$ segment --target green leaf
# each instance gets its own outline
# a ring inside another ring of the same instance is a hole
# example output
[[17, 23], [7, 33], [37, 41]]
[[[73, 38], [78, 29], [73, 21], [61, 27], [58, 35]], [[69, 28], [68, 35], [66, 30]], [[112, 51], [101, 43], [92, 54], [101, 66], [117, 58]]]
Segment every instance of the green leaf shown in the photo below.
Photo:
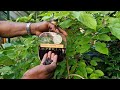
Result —
[[69, 61], [68, 59], [68, 63], [71, 67], [71, 65], [76, 65], [77, 64], [77, 60], [75, 59], [70, 59]]
[[104, 76], [104, 73], [100, 70], [95, 70], [95, 73], [99, 76]]
[[21, 54], [23, 60], [24, 59], [29, 55], [27, 54], [31, 54], [28, 52], [27, 52], [26, 48], [25, 50], [23, 50]]
[[78, 74], [83, 77], [86, 78], [87, 78], [87, 72], [85, 67], [78, 67], [76, 73], [77, 74]]
[[51, 16], [45, 16], [40, 20], [47, 20], [51, 18]]
[[102, 60], [101, 59], [97, 57], [94, 57], [91, 59], [97, 62], [101, 62]]
[[14, 61], [10, 59], [7, 55], [1, 54], [0, 55], [0, 65], [13, 65], [14, 63]]
[[64, 17], [69, 17], [67, 16], [71, 13], [68, 11], [56, 11], [58, 12], [54, 12], [54, 19], [60, 19]]
[[118, 18], [120, 18], [120, 11], [116, 12], [115, 16]]
[[14, 49], [7, 49], [9, 50], [4, 50], [3, 55], [4, 53], [6, 57], [7, 56], [11, 59], [16, 59], [17, 54], [18, 55]]
[[86, 65], [84, 61], [80, 61], [79, 63], [78, 61], [78, 65], [82, 68], [87, 66]]
[[33, 43], [34, 42], [32, 38], [28, 38], [24, 40], [24, 44], [27, 45], [29, 45]]
[[106, 44], [105, 43], [97, 42], [95, 44], [95, 50], [103, 54], [109, 55], [108, 54], [108, 48], [106, 48]]
[[63, 61], [59, 63], [54, 74], [54, 78], [58, 78], [57, 79], [61, 78], [63, 74], [66, 70], [66, 66], [65, 63], [66, 65], [65, 61]]
[[60, 72], [57, 70], [56, 70], [54, 74], [54, 79], [58, 78], [57, 77], [57, 74], [58, 76]]
[[74, 11], [72, 15], [76, 18], [79, 20], [77, 21], [79, 21], [85, 25], [89, 28], [96, 30], [97, 24], [96, 19], [92, 16], [94, 15], [88, 14], [87, 13], [82, 11], [78, 12], [76, 12]]
[[91, 65], [96, 66], [97, 66], [97, 62], [95, 60], [91, 60], [90, 63]]
[[0, 51], [0, 54], [4, 53], [2, 52], [4, 51]]
[[83, 53], [89, 50], [90, 48], [90, 44], [86, 44], [84, 45], [83, 45], [79, 48], [79, 52], [82, 53]]
[[74, 73], [77, 74], [83, 77], [84, 77], [83, 73], [79, 70], [81, 69], [78, 70]]
[[107, 27], [105, 28], [103, 28], [99, 30], [99, 33], [103, 33], [101, 34], [105, 33], [109, 33], [110, 31], [111, 30]]
[[32, 19], [33, 15], [35, 14], [33, 13], [32, 13], [28, 16], [28, 20]]
[[88, 11], [88, 13], [93, 13], [94, 14], [102, 12], [103, 11]]
[[101, 11], [102, 14], [106, 14], [106, 15], [110, 13], [113, 13], [115, 11]]
[[81, 45], [88, 44], [90, 42], [91, 38], [90, 36], [82, 36], [84, 37], [80, 38], [80, 41], [78, 43]]
[[116, 24], [109, 25], [109, 27], [111, 31], [111, 33], [115, 36], [120, 40], [120, 23], [114, 23]]
[[109, 41], [112, 39], [106, 34], [99, 34], [98, 36], [98, 40]]
[[63, 28], [69, 28], [72, 24], [72, 20], [68, 19], [69, 20], [66, 20], [60, 23], [60, 26]]
[[25, 17], [21, 17], [16, 20], [16, 22], [27, 22], [28, 21], [28, 17], [24, 16]]
[[115, 66], [114, 68], [115, 70], [119, 70], [120, 66]]
[[80, 12], [76, 11], [74, 11], [73, 10], [72, 15], [79, 20]]
[[93, 31], [90, 29], [89, 29], [85, 31], [85, 36], [88, 35], [92, 34]]
[[98, 79], [99, 78], [97, 74], [96, 73], [92, 73], [90, 76], [90, 79]]
[[96, 20], [93, 16], [92, 14], [88, 14], [84, 12], [80, 12], [80, 15], [78, 20], [85, 25], [90, 28], [96, 30], [97, 24]]
[[65, 71], [66, 69], [66, 65], [65, 61], [63, 61], [59, 63], [60, 67], [59, 72], [60, 72], [59, 75], [62, 76], [62, 75]]
[[114, 24], [119, 23], [120, 23], [120, 18], [117, 18], [109, 17], [108, 21], [109, 25], [113, 25], [114, 27]]
[[89, 67], [86, 67], [86, 69], [87, 73], [91, 74], [93, 71], [93, 69]]
[[70, 73], [71, 73], [75, 72], [76, 68], [77, 67], [73, 65], [71, 68]]
[[86, 79], [87, 79], [87, 72], [85, 67], [81, 68], [80, 70], [83, 74]]
[[11, 67], [7, 66], [4, 67], [0, 69], [0, 73], [4, 73], [2, 72], [6, 73], [10, 71], [11, 71]]

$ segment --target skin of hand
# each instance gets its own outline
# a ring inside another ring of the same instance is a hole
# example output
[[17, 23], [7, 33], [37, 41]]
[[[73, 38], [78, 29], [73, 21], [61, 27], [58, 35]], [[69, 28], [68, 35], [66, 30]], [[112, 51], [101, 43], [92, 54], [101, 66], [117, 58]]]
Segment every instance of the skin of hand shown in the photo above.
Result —
[[[57, 59], [59, 57], [50, 51], [49, 52], [45, 54], [42, 60], [40, 65], [36, 66], [31, 69], [30, 69], [24, 73], [23, 77], [21, 78], [24, 79], [50, 79], [52, 77], [57, 66]], [[50, 64], [48, 65], [43, 65], [43, 64], [47, 58], [51, 58], [50, 59], [54, 61]]]
[[[49, 31], [49, 30], [57, 33], [61, 33], [66, 36], [67, 36], [67, 33], [59, 27], [55, 27], [57, 26], [49, 22], [44, 21], [44, 22], [35, 23], [31, 24], [31, 30], [32, 34], [34, 34], [38, 36], [39, 35], [43, 32], [45, 32]], [[33, 28], [32, 29], [32, 27], [33, 27]]]
[[[0, 21], [0, 37], [6, 37], [4, 38], [13, 37], [27, 35], [26, 27], [27, 23], [17, 22], [2, 21]], [[30, 31], [32, 35], [35, 35], [39, 36], [39, 34], [43, 33], [41, 32], [46, 32], [50, 31], [58, 33], [62, 33], [63, 35], [67, 36], [67, 33], [63, 30], [55, 25], [49, 22], [45, 21], [41, 22], [35, 23], [31, 23], [30, 27]]]

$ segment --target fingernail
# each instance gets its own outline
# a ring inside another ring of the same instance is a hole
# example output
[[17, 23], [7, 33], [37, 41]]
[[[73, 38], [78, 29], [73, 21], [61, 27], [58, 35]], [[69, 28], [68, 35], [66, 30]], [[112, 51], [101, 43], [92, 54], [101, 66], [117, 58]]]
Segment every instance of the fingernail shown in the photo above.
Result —
[[56, 30], [56, 33], [59, 34], [59, 32], [60, 31]]

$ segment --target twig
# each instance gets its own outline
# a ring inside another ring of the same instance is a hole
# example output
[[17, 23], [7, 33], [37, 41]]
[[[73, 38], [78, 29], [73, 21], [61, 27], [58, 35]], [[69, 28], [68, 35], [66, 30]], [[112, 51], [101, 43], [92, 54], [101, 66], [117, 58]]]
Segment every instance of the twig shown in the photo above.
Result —
[[70, 74], [69, 70], [68, 59], [66, 59], [67, 69], [68, 75], [68, 79], [70, 79], [69, 74]]
[[82, 79], [86, 79], [81, 76], [77, 74], [69, 74], [69, 76], [76, 76], [81, 78]]

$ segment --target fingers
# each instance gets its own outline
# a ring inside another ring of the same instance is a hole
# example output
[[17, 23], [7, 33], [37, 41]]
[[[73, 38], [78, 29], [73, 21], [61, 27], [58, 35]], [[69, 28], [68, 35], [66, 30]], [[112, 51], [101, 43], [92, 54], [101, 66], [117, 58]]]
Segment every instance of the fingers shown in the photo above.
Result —
[[50, 23], [49, 24], [49, 28], [53, 31], [57, 33], [61, 33], [66, 36], [67, 36], [67, 35], [66, 31], [62, 30], [60, 27], [56, 27], [54, 24]]
[[50, 64], [45, 66], [47, 67], [46, 68], [47, 72], [52, 72], [56, 69], [57, 65], [57, 58], [58, 56], [54, 54], [53, 58], [51, 55], [52, 58], [50, 58], [54, 61]]
[[58, 28], [60, 33], [61, 33], [66, 36], [69, 35], [65, 32], [67, 31], [62, 30], [59, 26]]
[[57, 54], [56, 56], [53, 52], [52, 54], [52, 51], [49, 51], [47, 54], [47, 58], [51, 58], [49, 59], [54, 60], [52, 61], [56, 63], [57, 61]]
[[53, 62], [50, 64], [57, 64], [57, 61], [58, 55], [54, 55], [52, 58]]
[[47, 58], [51, 58], [50, 59], [54, 61], [50, 64], [53, 64], [55, 67], [57, 63], [57, 60], [58, 56], [53, 53], [51, 52], [53, 51], [50, 51], [44, 55], [42, 60], [41, 63], [42, 65], [46, 60]]
[[48, 59], [49, 57], [52, 61], [53, 59], [53, 62], [57, 63], [57, 54], [56, 56], [53, 52], [52, 54], [52, 51], [49, 51], [48, 54]]
[[42, 60], [41, 63], [43, 64], [46, 60], [48, 58], [52, 59], [54, 57], [54, 53], [51, 52], [53, 51], [50, 51], [44, 55]]
[[53, 31], [57, 33], [59, 33], [59, 30], [55, 28], [57, 27], [54, 25], [55, 24], [49, 23], [49, 27], [51, 31]]
[[57, 66], [57, 57], [59, 57], [50, 51], [46, 54], [45, 54], [42, 60], [41, 64], [43, 65], [44, 61], [45, 63], [46, 58], [50, 58], [50, 59], [54, 61], [50, 63], [52, 64], [46, 65], [44, 66], [45, 70], [49, 73], [53, 72], [56, 68]]
[[52, 60], [55, 54], [53, 52], [51, 55], [51, 58]]
[[52, 51], [49, 51], [48, 54], [48, 58], [51, 58], [51, 55]]
[[43, 57], [43, 58], [41, 62], [42, 65], [45, 61], [48, 55], [47, 56], [47, 52]]

